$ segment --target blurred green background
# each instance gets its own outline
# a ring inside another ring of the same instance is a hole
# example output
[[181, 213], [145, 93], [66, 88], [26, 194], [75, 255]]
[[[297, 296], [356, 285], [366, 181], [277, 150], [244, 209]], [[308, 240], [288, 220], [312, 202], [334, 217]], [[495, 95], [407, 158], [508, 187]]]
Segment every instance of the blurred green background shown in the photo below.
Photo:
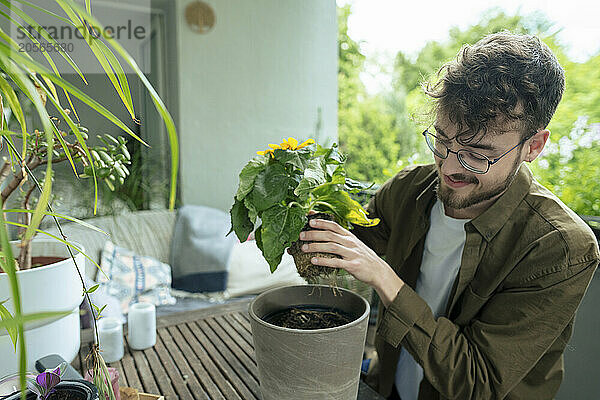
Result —
[[549, 126], [551, 136], [542, 155], [531, 166], [537, 179], [578, 214], [600, 216], [600, 53], [583, 62], [575, 62], [567, 56], [567, 49], [557, 39], [554, 24], [541, 13], [526, 15], [511, 15], [499, 9], [491, 9], [483, 14], [479, 22], [464, 29], [450, 28], [446, 41], [428, 41], [415, 58], [398, 51], [392, 65], [381, 65], [381, 69], [391, 71], [392, 85], [375, 93], [369, 93], [359, 76], [365, 71], [367, 61], [358, 43], [348, 36], [348, 19], [352, 11], [350, 4], [338, 7], [339, 95], [338, 128], [340, 147], [348, 155], [347, 170], [351, 178], [382, 183], [407, 165], [432, 162], [433, 159], [420, 134], [431, 120], [429, 99], [421, 92], [420, 83], [434, 76], [444, 63], [455, 57], [463, 43], [474, 43], [487, 34], [507, 30], [516, 33], [528, 33], [538, 35], [556, 54], [566, 73], [566, 89], [562, 100]]

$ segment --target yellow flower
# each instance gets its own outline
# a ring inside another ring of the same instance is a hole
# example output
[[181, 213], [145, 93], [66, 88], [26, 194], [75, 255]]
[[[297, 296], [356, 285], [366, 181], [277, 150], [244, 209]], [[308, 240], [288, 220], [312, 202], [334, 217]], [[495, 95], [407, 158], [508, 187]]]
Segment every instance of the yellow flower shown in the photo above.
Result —
[[312, 139], [309, 139], [300, 144], [298, 142], [295, 138], [291, 137], [285, 140], [280, 144], [269, 144], [270, 149], [263, 151], [258, 151], [257, 154], [262, 155], [270, 154], [272, 156], [275, 149], [289, 150], [297, 150], [305, 147], [316, 142]]

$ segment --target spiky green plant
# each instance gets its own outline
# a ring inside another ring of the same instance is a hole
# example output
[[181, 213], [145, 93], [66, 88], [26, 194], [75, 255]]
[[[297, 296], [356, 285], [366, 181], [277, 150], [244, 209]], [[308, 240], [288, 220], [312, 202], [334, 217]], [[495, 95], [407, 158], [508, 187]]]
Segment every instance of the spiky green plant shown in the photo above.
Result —
[[[75, 97], [135, 139], [145, 144], [128, 126], [92, 97], [65, 80], [48, 52], [42, 52], [49, 67], [37, 62], [27, 53], [21, 52], [18, 45], [5, 31], [0, 28], [0, 107], [9, 107], [18, 122], [20, 130], [9, 131], [2, 112], [0, 116], [0, 137], [7, 143], [11, 160], [10, 169], [21, 171], [31, 179], [39, 191], [39, 197], [34, 210], [12, 210], [21, 212], [30, 211], [31, 217], [24, 226], [21, 247], [28, 245], [35, 234], [40, 232], [39, 225], [44, 215], [51, 215], [61, 230], [56, 218], [61, 216], [53, 212], [50, 202], [52, 191], [53, 151], [46, 152], [45, 178], [41, 184], [27, 166], [28, 139], [32, 137], [24, 115], [23, 108], [15, 91], [21, 91], [32, 103], [39, 118], [47, 149], [55, 149], [55, 139], [67, 158], [75, 174], [77, 174], [75, 163], [68, 145], [62, 138], [61, 133], [46, 109], [46, 100], [58, 110], [60, 120], [66, 123], [75, 137], [75, 142], [80, 149], [90, 168], [85, 172], [94, 180], [94, 212], [97, 207], [98, 173], [90, 147], [86, 143], [86, 136], [82, 129], [71, 97]], [[175, 125], [163, 102], [131, 56], [114, 39], [105, 37], [98, 40], [85, 40], [98, 61], [132, 119], [137, 122], [128, 81], [122, 65], [117, 55], [129, 65], [148, 91], [165, 124], [171, 147], [171, 184], [169, 202], [170, 208], [174, 208], [178, 165], [178, 147]], [[66, 313], [41, 313], [26, 315], [22, 314], [16, 263], [11, 250], [4, 214], [0, 212], [0, 267], [8, 276], [14, 308], [13, 316], [0, 309], [0, 329], [5, 328], [14, 336], [18, 345], [22, 398], [25, 399], [26, 381], [26, 347], [24, 335], [24, 324], [34, 320], [66, 315]], [[72, 0], [54, 0], [64, 15], [59, 15], [25, 0], [0, 0], [0, 16], [18, 28], [23, 26], [11, 16], [11, 11], [39, 33], [51, 45], [57, 44], [50, 34], [27, 13], [14, 5], [18, 3], [49, 15], [79, 30], [83, 37], [88, 37], [90, 26], [103, 28], [92, 14], [90, 0], [85, 0], [85, 8]], [[94, 381], [106, 398], [115, 399], [105, 365], [97, 348], [90, 353], [91, 365], [95, 366]], [[58, 56], [64, 58], [87, 85], [85, 77], [66, 51], [58, 46]], [[67, 245], [71, 258], [75, 261], [71, 248], [78, 249], [63, 236], [55, 238]], [[70, 106], [66, 107], [59, 102], [58, 90], [63, 92]], [[17, 149], [14, 140], [17, 136], [22, 138], [22, 149]], [[36, 37], [26, 33], [33, 44], [40, 46], [40, 41]], [[80, 274], [84, 289], [84, 295], [88, 297], [93, 288], [87, 289]], [[95, 322], [98, 310], [93, 308], [92, 312]], [[73, 110], [72, 115], [65, 110]]]

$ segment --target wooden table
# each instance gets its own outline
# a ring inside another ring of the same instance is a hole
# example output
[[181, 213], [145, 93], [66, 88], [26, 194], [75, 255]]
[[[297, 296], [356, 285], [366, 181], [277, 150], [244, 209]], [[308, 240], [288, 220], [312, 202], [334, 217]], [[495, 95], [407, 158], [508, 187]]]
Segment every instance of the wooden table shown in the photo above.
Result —
[[[131, 350], [127, 344], [127, 329], [124, 325], [125, 339], [125, 355], [120, 361], [109, 364], [120, 372], [119, 382], [121, 386], [129, 386], [144, 392], [164, 395], [167, 400], [180, 399], [221, 399], [246, 400], [261, 399], [258, 375], [248, 313], [248, 301], [242, 301], [200, 310], [169, 315], [157, 318], [157, 344], [152, 348], [141, 351]], [[82, 330], [82, 344], [79, 354], [72, 364], [83, 375], [86, 356], [93, 338], [91, 330]], [[358, 400], [379, 400], [384, 399], [361, 381]]]

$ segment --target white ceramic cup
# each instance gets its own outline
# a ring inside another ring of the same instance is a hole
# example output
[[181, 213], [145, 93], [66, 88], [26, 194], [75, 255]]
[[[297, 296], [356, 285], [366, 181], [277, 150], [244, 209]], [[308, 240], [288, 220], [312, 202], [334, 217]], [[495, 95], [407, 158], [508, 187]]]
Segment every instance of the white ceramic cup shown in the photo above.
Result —
[[105, 362], [109, 363], [120, 360], [124, 354], [123, 329], [122, 323], [119, 319], [111, 317], [104, 318], [101, 318], [98, 322], [98, 331], [100, 343], [100, 350]]
[[156, 342], [156, 313], [154, 304], [143, 302], [139, 302], [129, 306], [128, 321], [128, 339], [129, 347], [135, 350], [143, 350], [154, 346]]

